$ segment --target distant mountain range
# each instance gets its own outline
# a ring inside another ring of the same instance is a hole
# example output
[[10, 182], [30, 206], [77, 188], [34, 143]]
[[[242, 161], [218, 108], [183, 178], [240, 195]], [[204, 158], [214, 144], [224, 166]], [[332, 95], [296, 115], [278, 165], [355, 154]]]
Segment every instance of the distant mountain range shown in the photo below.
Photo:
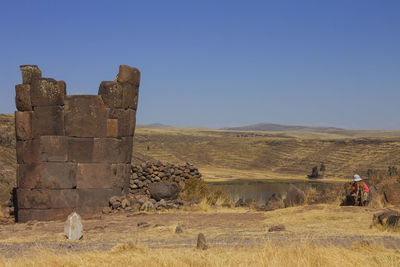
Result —
[[172, 126], [162, 124], [160, 123], [154, 123], [150, 124], [146, 124], [142, 126], [153, 127], [170, 127]]
[[247, 131], [321, 131], [340, 130], [344, 130], [344, 129], [332, 127], [324, 127], [304, 126], [288, 125], [284, 125], [269, 123], [258, 123], [260, 124], [255, 124], [246, 126], [234, 127], [228, 127], [222, 128], [222, 130], [226, 130]]

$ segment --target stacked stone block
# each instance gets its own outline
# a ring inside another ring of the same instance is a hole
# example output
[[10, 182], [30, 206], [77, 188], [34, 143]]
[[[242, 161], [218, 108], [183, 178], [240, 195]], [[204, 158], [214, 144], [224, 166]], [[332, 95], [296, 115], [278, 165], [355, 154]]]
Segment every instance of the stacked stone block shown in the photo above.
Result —
[[169, 182], [174, 183], [178, 186], [180, 190], [183, 190], [185, 186], [185, 181], [191, 178], [201, 178], [201, 174], [198, 169], [192, 164], [187, 162], [182, 164], [176, 165], [171, 163], [158, 161], [156, 162], [146, 162], [139, 165], [132, 166], [132, 174], [129, 186], [130, 187], [129, 192], [130, 196], [139, 195], [146, 195], [150, 196], [149, 186], [153, 183], [162, 182]]
[[40, 69], [33, 65], [21, 66], [23, 84], [16, 85], [16, 102], [17, 110], [15, 114], [17, 146], [17, 160], [16, 221], [65, 219], [73, 210], [85, 216], [90, 216], [108, 205], [108, 200], [112, 196], [128, 193], [131, 170], [131, 161], [140, 76], [140, 72], [135, 68], [124, 65], [120, 66], [119, 72], [115, 81], [105, 81], [100, 84], [99, 95], [67, 95], [65, 82], [42, 77]]

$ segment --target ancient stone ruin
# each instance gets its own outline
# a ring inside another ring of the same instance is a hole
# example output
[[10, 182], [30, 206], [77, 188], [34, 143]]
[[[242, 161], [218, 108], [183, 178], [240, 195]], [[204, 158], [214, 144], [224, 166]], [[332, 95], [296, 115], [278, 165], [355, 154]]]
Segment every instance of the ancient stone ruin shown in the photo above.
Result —
[[65, 219], [73, 210], [84, 216], [100, 212], [103, 206], [107, 206], [110, 197], [128, 192], [131, 169], [131, 162], [140, 77], [138, 69], [121, 64], [115, 81], [101, 81], [98, 95], [66, 95], [66, 82], [42, 77], [41, 70], [35, 65], [20, 66], [22, 74], [22, 84], [16, 85], [16, 106], [18, 110], [15, 114], [17, 145], [17, 187], [15, 191], [15, 201], [16, 221]]

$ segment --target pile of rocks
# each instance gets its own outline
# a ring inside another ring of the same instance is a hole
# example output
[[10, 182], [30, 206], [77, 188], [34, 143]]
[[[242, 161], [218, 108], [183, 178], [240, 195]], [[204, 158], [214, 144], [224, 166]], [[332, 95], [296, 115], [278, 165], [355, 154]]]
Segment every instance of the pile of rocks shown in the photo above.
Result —
[[191, 178], [201, 178], [201, 175], [196, 167], [190, 163], [176, 165], [169, 163], [157, 161], [158, 162], [149, 162], [143, 163], [138, 166], [132, 166], [132, 174], [130, 182], [130, 189], [129, 191], [130, 195], [138, 195], [138, 194], [151, 196], [151, 193], [149, 189], [149, 185], [153, 183], [161, 182], [161, 181], [174, 183], [178, 186], [180, 190], [184, 189], [185, 185], [185, 181]]
[[108, 213], [120, 211], [149, 211], [165, 209], [179, 209], [184, 205], [184, 201], [179, 198], [179, 194], [185, 187], [185, 182], [191, 178], [201, 178], [201, 174], [195, 166], [189, 163], [177, 165], [169, 163], [157, 161], [158, 162], [146, 162], [136, 166], [132, 166], [132, 173], [130, 181], [130, 185], [129, 194], [123, 197], [114, 196], [109, 199], [109, 207], [103, 208], [103, 213]]

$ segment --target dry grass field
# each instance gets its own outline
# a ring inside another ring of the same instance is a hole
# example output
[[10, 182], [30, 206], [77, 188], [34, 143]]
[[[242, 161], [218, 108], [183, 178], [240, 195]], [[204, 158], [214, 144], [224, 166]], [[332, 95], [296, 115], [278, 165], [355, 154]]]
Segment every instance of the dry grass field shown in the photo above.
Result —
[[323, 162], [326, 166], [325, 179], [330, 180], [342, 181], [351, 177], [355, 171], [365, 172], [369, 169], [387, 170], [388, 166], [400, 166], [400, 131], [336, 131], [314, 132], [244, 132], [204, 129], [200, 128], [149, 127], [138, 126], [136, 133], [134, 147], [134, 151], [144, 158], [149, 158], [177, 163], [187, 161], [195, 164], [205, 176], [206, 180], [239, 178], [244, 179], [305, 179], [313, 167]]
[[[196, 165], [208, 181], [235, 179], [283, 179], [287, 180], [296, 179], [305, 180], [313, 167], [323, 162], [326, 167], [324, 181], [331, 181], [342, 182], [351, 177], [355, 171], [365, 174], [368, 169], [375, 169], [386, 171], [389, 166], [400, 166], [400, 131], [357, 131], [335, 130], [316, 132], [295, 131], [281, 132], [249, 131], [238, 131], [216, 130], [204, 128], [172, 127], [154, 127], [137, 125], [134, 143], [134, 163], [139, 163], [144, 160], [159, 160], [175, 163], [190, 162]], [[0, 118], [0, 200], [4, 201], [15, 180], [15, 168], [16, 164], [13, 115], [3, 115]]]
[[[128, 265], [139, 266], [400, 266], [400, 233], [370, 228], [372, 216], [378, 209], [355, 207], [341, 207], [321, 204], [310, 206], [297, 207], [267, 212], [257, 212], [242, 208], [230, 209], [187, 210], [150, 213], [121, 213], [84, 221], [85, 235], [81, 241], [67, 241], [63, 235], [63, 222], [35, 222], [0, 226], [0, 266], [124, 266]], [[199, 232], [205, 233], [210, 248], [205, 251], [196, 250], [196, 237]], [[287, 230], [280, 232], [268, 232], [269, 227], [283, 223]], [[184, 232], [176, 235], [174, 228], [178, 225], [182, 226]], [[144, 228], [138, 226], [138, 222], [147, 222], [149, 226]]]

